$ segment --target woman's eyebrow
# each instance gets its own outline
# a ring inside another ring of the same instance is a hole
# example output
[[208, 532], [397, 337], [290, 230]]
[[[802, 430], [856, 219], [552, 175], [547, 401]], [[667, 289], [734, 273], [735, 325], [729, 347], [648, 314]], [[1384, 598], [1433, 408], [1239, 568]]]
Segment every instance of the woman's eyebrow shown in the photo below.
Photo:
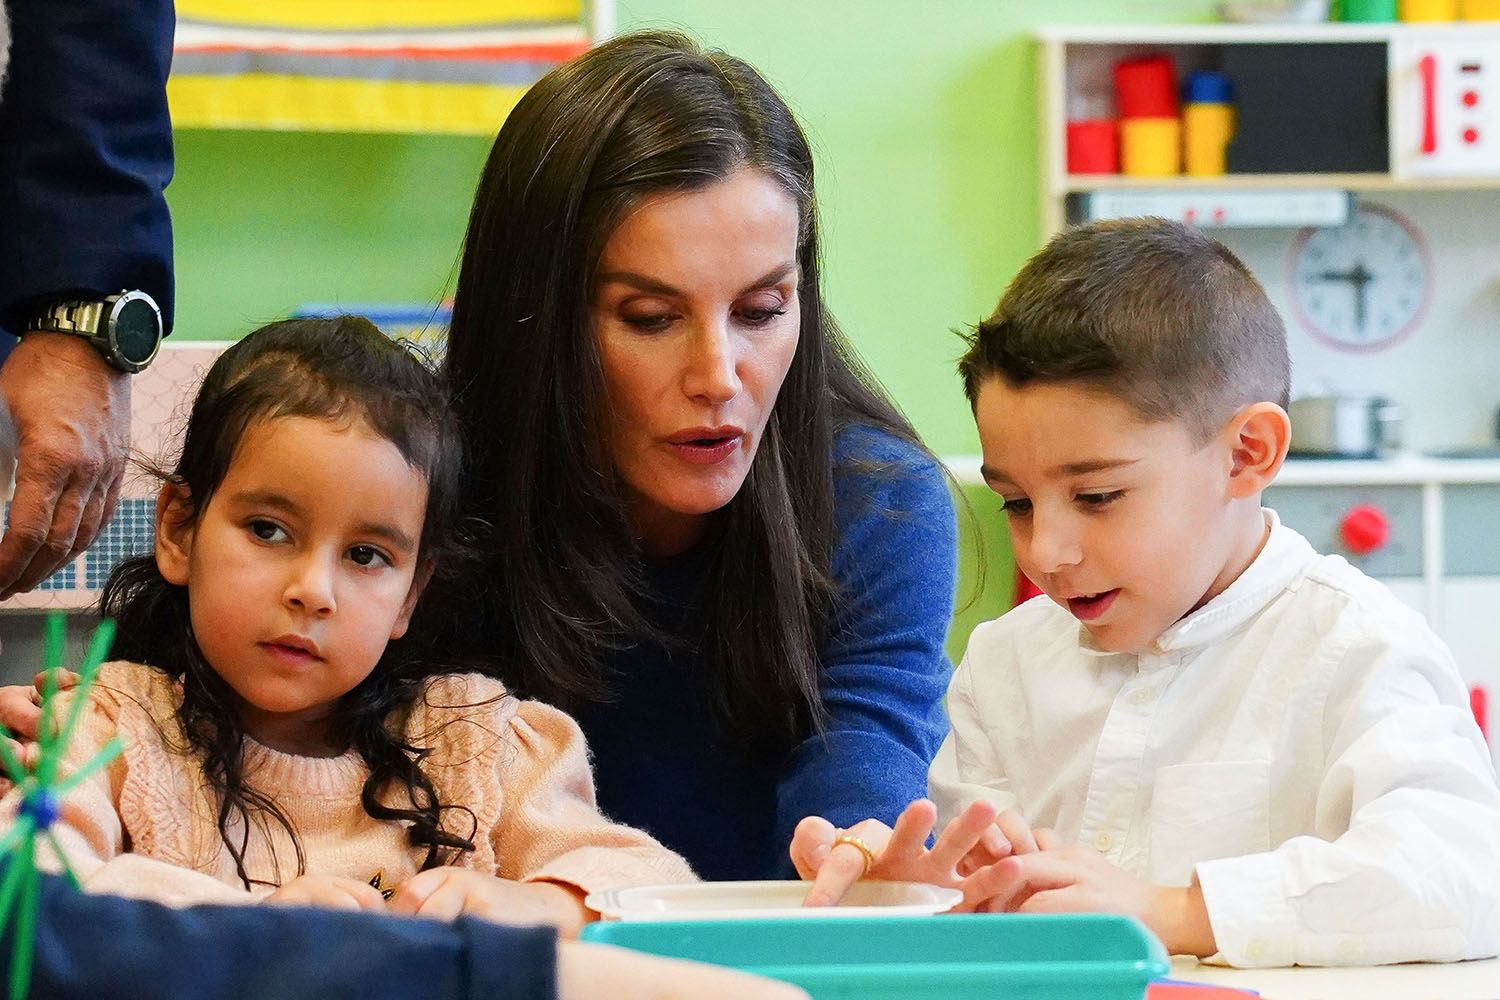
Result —
[[749, 284], [742, 290], [741, 294], [777, 284], [796, 271], [799, 265], [794, 261], [789, 261], [777, 266], [759, 279]]
[[650, 293], [671, 296], [676, 296], [681, 294], [677, 289], [656, 279], [631, 271], [611, 271], [598, 274], [599, 283], [620, 283], [630, 285], [642, 291]]
[[[646, 293], [668, 296], [681, 296], [681, 291], [673, 286], [654, 278], [632, 271], [623, 270], [603, 272], [598, 275], [599, 283], [617, 283], [626, 284]], [[743, 288], [741, 294], [754, 290], [777, 284], [796, 271], [798, 266], [794, 260], [780, 264], [764, 275]]]

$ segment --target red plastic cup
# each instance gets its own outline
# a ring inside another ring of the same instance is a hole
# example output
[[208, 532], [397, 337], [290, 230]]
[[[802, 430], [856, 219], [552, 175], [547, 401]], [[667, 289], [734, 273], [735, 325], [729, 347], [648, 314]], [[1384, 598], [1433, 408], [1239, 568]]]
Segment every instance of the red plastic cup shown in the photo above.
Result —
[[1066, 126], [1066, 161], [1068, 174], [1117, 174], [1120, 168], [1119, 149], [1119, 135], [1116, 121], [1112, 119], [1088, 119], [1068, 122]]
[[1114, 71], [1118, 112], [1122, 118], [1149, 117], [1177, 117], [1178, 109], [1173, 63], [1169, 56], [1158, 55], [1123, 60], [1116, 64]]

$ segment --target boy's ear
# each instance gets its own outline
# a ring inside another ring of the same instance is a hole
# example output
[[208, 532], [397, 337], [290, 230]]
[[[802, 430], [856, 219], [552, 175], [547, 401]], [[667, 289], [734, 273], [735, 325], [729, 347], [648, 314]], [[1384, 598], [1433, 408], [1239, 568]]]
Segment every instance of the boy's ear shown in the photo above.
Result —
[[1230, 496], [1241, 498], [1255, 497], [1271, 484], [1284, 462], [1290, 445], [1290, 421], [1287, 413], [1279, 405], [1269, 402], [1257, 402], [1238, 411], [1230, 420], [1225, 430], [1229, 440], [1231, 458], [1230, 479]]
[[193, 521], [188, 488], [181, 483], [165, 482], [159, 491], [156, 504], [154, 553], [159, 572], [167, 582], [180, 586], [188, 583], [190, 555], [193, 537]]
[[432, 578], [435, 568], [435, 560], [429, 557], [422, 560], [417, 569], [407, 596], [392, 629], [390, 640], [399, 639], [407, 632], [416, 604]]

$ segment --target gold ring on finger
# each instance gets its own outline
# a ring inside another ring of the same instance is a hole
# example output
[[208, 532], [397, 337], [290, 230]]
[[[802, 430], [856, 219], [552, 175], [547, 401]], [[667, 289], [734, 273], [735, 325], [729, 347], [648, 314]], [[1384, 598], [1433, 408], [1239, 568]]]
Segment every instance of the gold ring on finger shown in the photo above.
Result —
[[833, 843], [834, 847], [844, 844], [850, 845], [860, 851], [864, 859], [864, 868], [860, 877], [862, 878], [868, 875], [874, 866], [875, 858], [872, 850], [859, 836], [848, 833], [843, 833], [836, 837]]

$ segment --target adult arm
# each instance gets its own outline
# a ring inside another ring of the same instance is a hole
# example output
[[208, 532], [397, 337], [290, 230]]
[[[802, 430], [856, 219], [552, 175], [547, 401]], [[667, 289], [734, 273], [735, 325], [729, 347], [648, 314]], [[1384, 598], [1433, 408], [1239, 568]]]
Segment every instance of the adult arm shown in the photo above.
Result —
[[1326, 759], [1317, 799], [1318, 822], [1348, 829], [1336, 839], [1298, 836], [1265, 853], [1200, 863], [1195, 870], [1220, 955], [1234, 966], [1379, 964], [1409, 961], [1447, 961], [1494, 956], [1500, 949], [1500, 794], [1484, 742], [1468, 711], [1466, 693], [1448, 653], [1415, 616], [1408, 627], [1380, 629], [1390, 639], [1370, 636], [1335, 637], [1329, 644], [1343, 660], [1332, 680], [1323, 711]]
[[[806, 994], [791, 986], [720, 968], [644, 955], [605, 945], [558, 941], [550, 928], [506, 926], [464, 916], [450, 923], [300, 908], [203, 906], [176, 910], [141, 901], [77, 894], [58, 877], [43, 875], [39, 900], [31, 995], [56, 1000], [154, 1000], [161, 997], [214, 997], [223, 1000], [259, 1000], [266, 997], [359, 997], [369, 1000], [407, 1000], [423, 996], [459, 1000], [694, 1000], [704, 997], [735, 997], [744, 1000], [806, 1000]], [[0, 932], [0, 954], [11, 955], [15, 921]]]
[[0, 326], [20, 335], [26, 307], [36, 300], [69, 293], [109, 294], [124, 288], [141, 288], [156, 300], [170, 329], [173, 298], [171, 224], [163, 192], [172, 174], [172, 139], [165, 92], [175, 21], [171, 0], [8, 0], [13, 38], [9, 76], [0, 95], [0, 204], [5, 205], [6, 224], [0, 227]]
[[[10, 0], [12, 46], [8, 80], [0, 97], [0, 200], [7, 218], [0, 230], [0, 328], [23, 335], [27, 314], [39, 303], [62, 295], [102, 296], [127, 288], [142, 288], [158, 301], [169, 329], [172, 311], [171, 228], [163, 192], [172, 171], [172, 143], [165, 91], [175, 20], [170, 0]], [[27, 336], [0, 369], [0, 391], [10, 406], [18, 436], [18, 477], [10, 528], [0, 542], [0, 599], [31, 588], [89, 544], [113, 511], [128, 445], [129, 382], [76, 335], [38, 333]]]
[[[299, 908], [203, 906], [176, 910], [147, 902], [72, 892], [61, 878], [43, 876], [31, 995], [68, 1000], [139, 1000], [161, 997], [219, 997], [231, 1000], [278, 996], [359, 996], [374, 1000], [396, 1000], [424, 996], [550, 1000], [556, 995], [557, 951], [551, 930], [507, 927], [465, 918], [450, 924]], [[0, 945], [10, 955], [12, 920]]]
[[[805, 816], [818, 815], [843, 828], [872, 817], [891, 826], [907, 804], [926, 795], [928, 767], [947, 729], [941, 703], [951, 669], [943, 645], [951, 618], [956, 572], [956, 529], [952, 497], [939, 465], [916, 448], [872, 432], [859, 431], [856, 457], [885, 467], [846, 469], [837, 480], [838, 533], [834, 567], [840, 598], [825, 644], [821, 690], [829, 718], [826, 733], [809, 736], [794, 752], [779, 786], [775, 834], [780, 844], [790, 844], [796, 824]], [[792, 878], [792, 861], [785, 860], [785, 873]]]

